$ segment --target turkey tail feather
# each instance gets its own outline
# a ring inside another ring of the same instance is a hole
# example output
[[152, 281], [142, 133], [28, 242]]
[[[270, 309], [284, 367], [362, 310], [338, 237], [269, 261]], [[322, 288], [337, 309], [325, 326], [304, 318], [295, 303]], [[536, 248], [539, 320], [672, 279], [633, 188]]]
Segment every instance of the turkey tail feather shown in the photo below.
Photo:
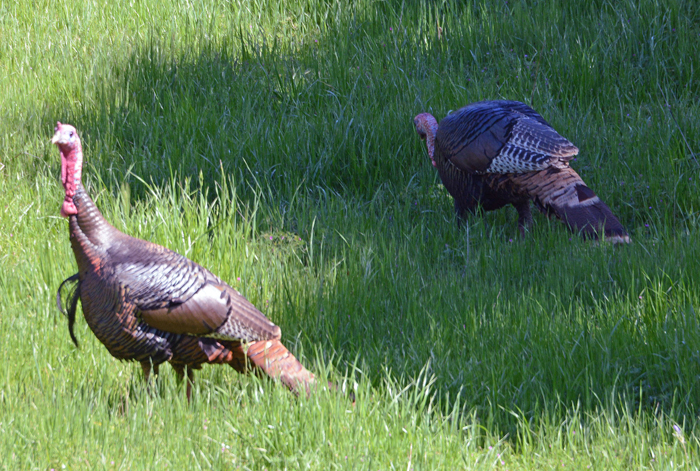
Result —
[[305, 391], [308, 392], [309, 387], [314, 381], [314, 375], [305, 368], [287, 349], [280, 341], [276, 340], [259, 341], [248, 345], [246, 354], [249, 360], [258, 368], [273, 378], [277, 378], [291, 390], [298, 394], [302, 386]]
[[298, 394], [302, 389], [309, 393], [309, 387], [314, 381], [314, 375], [305, 368], [287, 349], [278, 339], [259, 341], [245, 344], [239, 341], [233, 341], [204, 337], [182, 336], [175, 348], [171, 362], [173, 366], [182, 370], [186, 364], [193, 369], [200, 369], [202, 364], [227, 364], [240, 373], [246, 374], [252, 370], [259, 374], [264, 374], [278, 379], [292, 391]]
[[630, 239], [626, 231], [607, 205], [585, 184], [581, 178], [572, 168], [566, 166], [562, 168], [551, 167], [545, 170], [511, 177], [534, 199], [536, 204], [549, 212], [554, 212], [556, 216], [566, 223], [572, 231], [581, 233], [587, 237], [596, 239], [603, 233], [606, 239], [614, 243], [629, 243]]

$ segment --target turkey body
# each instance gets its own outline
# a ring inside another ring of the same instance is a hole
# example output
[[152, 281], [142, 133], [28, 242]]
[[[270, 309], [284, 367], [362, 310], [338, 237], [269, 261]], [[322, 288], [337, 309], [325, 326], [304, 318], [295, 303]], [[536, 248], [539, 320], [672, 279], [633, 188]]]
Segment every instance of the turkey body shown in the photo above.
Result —
[[557, 215], [573, 231], [595, 238], [602, 234], [613, 242], [630, 242], [627, 233], [610, 210], [583, 181], [568, 163], [578, 154], [578, 149], [554, 130], [539, 114], [525, 104], [515, 101], [484, 101], [469, 105], [447, 116], [438, 124], [434, 117], [426, 113], [418, 115], [414, 121], [418, 133], [426, 142], [429, 154], [446, 188], [454, 199], [456, 212], [460, 219], [480, 208], [487, 211], [499, 209], [510, 203], [518, 210], [521, 233], [531, 224], [530, 200], [544, 213]]
[[530, 198], [521, 194], [506, 183], [498, 181], [505, 180], [502, 175], [480, 174], [475, 174], [463, 171], [454, 166], [451, 162], [436, 159], [436, 163], [442, 161], [438, 166], [438, 173], [444, 186], [453, 198], [456, 213], [460, 221], [464, 220], [468, 214], [474, 214], [480, 209], [484, 211], [494, 211], [511, 204], [515, 207], [521, 217], [523, 227], [531, 223]]
[[[280, 330], [242, 296], [207, 270], [179, 254], [156, 244], [134, 238], [120, 232], [104, 221], [96, 207], [83, 188], [79, 186], [73, 200], [80, 213], [70, 218], [70, 240], [78, 264], [82, 307], [86, 321], [94, 333], [114, 357], [123, 360], [133, 360], [157, 364], [167, 361], [186, 364], [195, 368], [210, 361], [208, 357], [197, 358], [180, 347], [182, 343], [189, 344], [187, 336], [199, 342], [203, 339], [194, 335], [221, 335], [221, 347], [232, 345], [231, 340], [250, 342], [280, 338]], [[245, 325], [238, 328], [234, 319], [228, 317], [245, 317]], [[207, 346], [216, 344], [218, 340], [211, 338], [205, 342]], [[87, 234], [82, 228], [89, 227]], [[177, 315], [186, 310], [186, 315]]]
[[[277, 378], [294, 391], [309, 386], [315, 379], [282, 344], [280, 329], [243, 296], [209, 271], [183, 256], [162, 246], [126, 235], [109, 224], [103, 217], [81, 184], [78, 177], [71, 191], [66, 185], [66, 197], [62, 210], [69, 218], [70, 241], [78, 266], [78, 286], [74, 293], [81, 301], [84, 316], [91, 330], [115, 359], [139, 361], [147, 376], [163, 362], [170, 362], [179, 376], [183, 376], [186, 370], [191, 381], [192, 372], [206, 363], [224, 363], [243, 373], [252, 368]], [[74, 314], [76, 299], [70, 302]], [[188, 399], [190, 394], [190, 381], [188, 381]]]

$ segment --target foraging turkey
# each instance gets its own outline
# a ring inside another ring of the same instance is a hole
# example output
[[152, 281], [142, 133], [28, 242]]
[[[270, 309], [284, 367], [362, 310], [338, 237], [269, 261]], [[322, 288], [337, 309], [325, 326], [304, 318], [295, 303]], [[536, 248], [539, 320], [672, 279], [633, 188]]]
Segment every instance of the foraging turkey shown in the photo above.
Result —
[[187, 398], [191, 395], [192, 371], [207, 363], [225, 363], [244, 373], [250, 366], [280, 380], [293, 391], [307, 390], [315, 378], [280, 342], [280, 328], [271, 322], [243, 296], [209, 271], [179, 254], [161, 246], [129, 236], [117, 230], [106, 221], [81, 184], [82, 156], [81, 141], [74, 127], [58, 122], [52, 142], [59, 147], [61, 159], [61, 177], [65, 193], [60, 215], [69, 218], [70, 240], [80, 272], [61, 284], [57, 297], [60, 310], [62, 287], [68, 283], [68, 310], [70, 336], [77, 345], [73, 330], [77, 300], [81, 300], [84, 316], [90, 328], [116, 359], [140, 361], [147, 382], [152, 368], [157, 375], [160, 363], [169, 361], [181, 379], [187, 370]]
[[455, 201], [455, 210], [461, 220], [467, 211], [473, 213], [480, 206], [487, 211], [498, 209], [511, 203], [519, 213], [518, 225], [522, 235], [533, 222], [529, 204], [531, 199], [539, 209], [564, 221], [572, 231], [594, 238], [603, 233], [606, 239], [614, 243], [629, 243], [629, 236], [611, 211], [582, 180], [568, 163], [578, 154], [578, 149], [570, 142], [558, 134], [540, 115], [527, 105], [516, 101], [483, 101], [468, 105], [447, 116], [438, 124], [435, 118], [427, 113], [418, 114], [414, 120], [417, 133], [425, 141], [432, 163], [438, 170], [441, 180]]

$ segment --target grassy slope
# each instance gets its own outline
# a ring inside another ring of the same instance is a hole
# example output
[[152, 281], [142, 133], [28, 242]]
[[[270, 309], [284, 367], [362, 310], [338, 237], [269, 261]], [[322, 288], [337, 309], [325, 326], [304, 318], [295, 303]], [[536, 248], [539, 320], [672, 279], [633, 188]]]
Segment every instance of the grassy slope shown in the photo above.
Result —
[[[698, 180], [699, 86], [700, 11], [693, 1], [590, 2], [561, 7], [558, 2], [504, 3], [480, 2], [343, 2], [323, 1], [196, 2], [167, 7], [160, 2], [91, 2], [3, 2], [0, 6], [0, 261], [0, 352], [0, 466], [7, 469], [200, 467], [405, 469], [565, 467], [569, 469], [694, 467], [698, 459], [700, 377]], [[356, 407], [331, 394], [295, 401], [283, 388], [221, 368], [204, 368], [190, 406], [167, 368], [153, 397], [144, 391], [138, 366], [114, 361], [80, 320], [76, 329], [82, 348], [74, 349], [53, 300], [58, 283], [75, 271], [64, 221], [59, 218], [58, 152], [47, 143], [56, 119], [76, 125], [84, 138], [87, 185], [108, 219], [119, 228], [183, 252], [236, 286], [282, 327], [285, 342], [320, 374], [359, 389]], [[525, 241], [515, 241], [515, 212], [509, 209], [472, 220], [468, 230], [456, 228], [450, 204], [411, 126], [414, 114], [427, 110], [439, 117], [468, 102], [500, 97], [528, 102], [582, 150], [575, 167], [629, 228], [635, 243], [627, 248], [596, 247], [566, 233], [561, 225], [537, 216], [534, 233]]]

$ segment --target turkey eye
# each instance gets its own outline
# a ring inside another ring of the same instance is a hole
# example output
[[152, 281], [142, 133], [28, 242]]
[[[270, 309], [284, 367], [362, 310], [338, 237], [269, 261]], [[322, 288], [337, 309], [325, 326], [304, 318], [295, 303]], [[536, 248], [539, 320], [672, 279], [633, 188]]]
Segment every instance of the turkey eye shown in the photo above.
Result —
[[73, 137], [74, 133], [71, 131], [69, 135], [71, 138]]

